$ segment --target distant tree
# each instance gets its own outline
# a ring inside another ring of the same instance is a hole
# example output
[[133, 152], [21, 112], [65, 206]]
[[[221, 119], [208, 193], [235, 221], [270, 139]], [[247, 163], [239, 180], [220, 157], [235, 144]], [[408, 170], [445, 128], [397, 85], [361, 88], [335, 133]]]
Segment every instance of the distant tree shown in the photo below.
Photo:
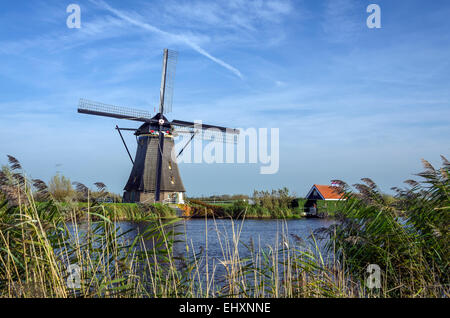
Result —
[[70, 179], [65, 177], [58, 174], [56, 174], [50, 181], [48, 185], [49, 192], [56, 201], [60, 201], [61, 202], [70, 200], [74, 198], [75, 194], [75, 192], [72, 186]]
[[266, 190], [260, 191], [254, 190], [252, 198], [254, 204], [268, 209], [270, 210], [280, 208], [285, 209], [293, 207], [292, 203], [296, 197], [290, 193], [288, 188], [285, 187], [277, 190], [265, 191]]
[[196, 200], [205, 201], [203, 202], [223, 201], [229, 201], [248, 200], [250, 196], [243, 194], [237, 194], [231, 195], [227, 194], [223, 194], [224, 195], [199, 196], [197, 197], [186, 197], [188, 200], [188, 198]]
[[261, 199], [259, 195], [259, 192], [256, 190], [254, 190], [252, 198], [254, 204], [259, 206], [260, 204], [261, 206]]
[[248, 200], [249, 198], [249, 196], [248, 195], [240, 194], [236, 194], [231, 196], [231, 200]]

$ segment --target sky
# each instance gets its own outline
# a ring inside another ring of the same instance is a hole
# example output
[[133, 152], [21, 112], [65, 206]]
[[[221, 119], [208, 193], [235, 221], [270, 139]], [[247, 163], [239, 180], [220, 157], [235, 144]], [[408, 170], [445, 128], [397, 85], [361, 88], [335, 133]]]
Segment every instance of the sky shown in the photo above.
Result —
[[[235, 194], [286, 187], [299, 196], [304, 196], [313, 184], [330, 184], [331, 179], [340, 179], [352, 185], [365, 177], [372, 178], [385, 193], [421, 171], [421, 157], [440, 167], [440, 154], [450, 158], [450, 5], [447, 0], [426, 1], [422, 0], [395, 1], [379, 0], [267, 0], [187, 1], [51, 0], [45, 1], [3, 0], [0, 12], [0, 164], [7, 164], [7, 155], [13, 155], [20, 161], [28, 176], [48, 181], [56, 172], [89, 186], [98, 181], [104, 182], [112, 192], [121, 193], [132, 166], [114, 126], [136, 128], [139, 123], [76, 113], [79, 98], [147, 110], [153, 113], [158, 104], [163, 49], [168, 48], [179, 52], [175, 81], [172, 112], [168, 119], [201, 120], [206, 123], [235, 128], [279, 128], [279, 171], [274, 174], [260, 174], [261, 164], [179, 164], [187, 195]], [[366, 7], [372, 3], [378, 4], [381, 10], [381, 28], [368, 28]], [[81, 28], [68, 28], [66, 7], [75, 3], [81, 7]], [[130, 132], [124, 135], [133, 154], [136, 148], [135, 138]]]

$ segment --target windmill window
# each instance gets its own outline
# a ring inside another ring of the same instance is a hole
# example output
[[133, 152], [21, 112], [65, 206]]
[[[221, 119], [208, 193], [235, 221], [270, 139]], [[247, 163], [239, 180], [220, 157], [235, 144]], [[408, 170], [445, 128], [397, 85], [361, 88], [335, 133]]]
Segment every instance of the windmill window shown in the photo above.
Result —
[[172, 164], [169, 160], [168, 165], [169, 170], [172, 170]]
[[173, 176], [171, 176], [171, 184], [175, 184], [175, 181]]

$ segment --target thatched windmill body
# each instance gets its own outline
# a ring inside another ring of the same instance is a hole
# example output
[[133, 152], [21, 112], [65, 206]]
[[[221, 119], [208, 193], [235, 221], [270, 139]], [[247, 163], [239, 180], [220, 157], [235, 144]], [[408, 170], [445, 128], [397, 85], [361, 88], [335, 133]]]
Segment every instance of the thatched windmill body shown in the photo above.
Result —
[[[123, 198], [124, 202], [173, 202], [182, 203], [185, 190], [180, 174], [176, 159], [194, 138], [199, 138], [221, 142], [236, 142], [239, 130], [213, 125], [198, 124], [193, 122], [178, 120], [169, 121], [165, 115], [172, 109], [173, 83], [177, 58], [176, 52], [165, 49], [164, 52], [160, 95], [159, 112], [153, 116], [146, 111], [121, 107], [80, 99], [78, 110], [79, 113], [143, 122], [139, 128], [120, 128], [116, 126], [123, 143], [133, 165], [128, 181], [125, 186]], [[137, 148], [134, 161], [123, 138], [121, 131], [134, 131], [137, 142]], [[174, 137], [178, 134], [187, 134], [191, 137], [175, 158], [174, 153]]]

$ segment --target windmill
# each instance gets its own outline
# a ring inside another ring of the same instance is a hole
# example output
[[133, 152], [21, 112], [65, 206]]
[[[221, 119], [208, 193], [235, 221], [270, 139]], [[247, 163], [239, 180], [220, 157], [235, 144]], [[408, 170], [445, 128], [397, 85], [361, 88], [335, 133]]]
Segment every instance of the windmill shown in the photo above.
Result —
[[[147, 111], [122, 107], [81, 99], [78, 108], [79, 113], [143, 122], [139, 128], [119, 128], [116, 124], [116, 129], [120, 136], [133, 166], [128, 181], [124, 187], [123, 202], [173, 202], [182, 203], [185, 190], [181, 178], [176, 160], [172, 155], [174, 148], [174, 137], [180, 134], [188, 134], [188, 141], [179, 152], [177, 158], [195, 137], [216, 142], [236, 143], [239, 134], [239, 130], [219, 126], [202, 124], [180, 120], [169, 121], [164, 115], [172, 111], [173, 84], [178, 53], [164, 48], [160, 95], [159, 112], [153, 116]], [[134, 161], [120, 131], [133, 131], [137, 141], [137, 148]]]

